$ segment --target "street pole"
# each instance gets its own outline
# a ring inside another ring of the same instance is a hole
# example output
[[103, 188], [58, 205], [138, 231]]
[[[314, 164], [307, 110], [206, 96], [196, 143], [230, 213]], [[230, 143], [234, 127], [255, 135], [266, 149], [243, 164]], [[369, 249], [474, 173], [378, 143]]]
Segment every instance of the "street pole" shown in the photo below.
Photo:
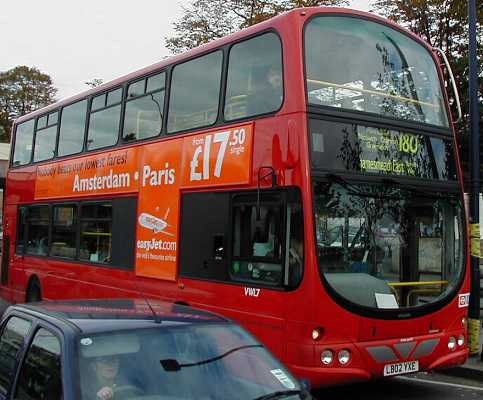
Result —
[[471, 144], [470, 148], [471, 160], [471, 202], [470, 209], [471, 213], [470, 220], [471, 252], [471, 282], [468, 327], [468, 342], [470, 354], [474, 355], [479, 353], [480, 315], [480, 272], [479, 267], [480, 245], [479, 212], [480, 176], [480, 149], [479, 126], [478, 94], [477, 81], [478, 77], [477, 58], [476, 27], [476, 0], [468, 0], [468, 11], [469, 47], [468, 51], [469, 69], [469, 100], [470, 130]]

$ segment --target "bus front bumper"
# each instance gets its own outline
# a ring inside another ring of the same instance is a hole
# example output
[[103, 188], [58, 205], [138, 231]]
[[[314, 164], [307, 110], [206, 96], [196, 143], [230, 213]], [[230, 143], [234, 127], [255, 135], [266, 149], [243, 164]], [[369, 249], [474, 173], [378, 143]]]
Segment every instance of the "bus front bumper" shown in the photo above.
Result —
[[[324, 344], [314, 346], [312, 356], [310, 358], [309, 346], [305, 350], [305, 360], [300, 356], [295, 362], [287, 362], [288, 367], [300, 379], [308, 379], [315, 388], [319, 387], [366, 381], [379, 378], [402, 375], [410, 373], [449, 368], [462, 364], [466, 361], [469, 352], [466, 344], [450, 349], [447, 344], [450, 336], [457, 337], [462, 331], [457, 331], [440, 333], [435, 335], [428, 335], [412, 338], [409, 342], [399, 339], [392, 339], [379, 341], [352, 343], [341, 343], [332, 345]], [[351, 360], [345, 365], [338, 362], [336, 356], [342, 350], [350, 350]], [[326, 349], [330, 349], [335, 359], [327, 365], [322, 365], [321, 354]], [[306, 360], [310, 360], [313, 365], [305, 365]], [[303, 348], [299, 347], [299, 355], [303, 354]]]
[[[321, 387], [334, 386], [343, 384], [363, 382], [373, 379], [382, 378], [384, 374], [370, 372], [368, 369], [349, 367], [305, 367], [298, 365], [292, 365], [288, 364], [288, 368], [300, 379], [308, 379], [311, 383], [312, 387], [317, 388]], [[448, 369], [463, 364], [466, 360], [468, 356], [468, 349], [463, 349], [443, 356], [437, 359], [427, 367], [423, 368], [423, 371], [441, 369]]]

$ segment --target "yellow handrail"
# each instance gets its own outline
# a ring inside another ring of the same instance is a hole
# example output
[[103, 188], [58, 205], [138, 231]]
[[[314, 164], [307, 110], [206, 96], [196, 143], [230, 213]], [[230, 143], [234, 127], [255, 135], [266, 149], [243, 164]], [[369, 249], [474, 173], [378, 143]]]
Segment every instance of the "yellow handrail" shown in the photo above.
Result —
[[330, 86], [350, 90], [356, 91], [369, 94], [374, 94], [379, 96], [382, 95], [387, 97], [405, 101], [407, 102], [414, 103], [431, 107], [436, 108], [440, 107], [436, 104], [424, 102], [417, 100], [408, 98], [401, 96], [393, 95], [385, 92], [365, 89], [344, 85], [337, 84], [330, 82], [315, 80], [311, 79], [307, 79], [307, 82], [321, 85], [326, 86]]
[[398, 287], [417, 286], [424, 286], [443, 285], [447, 285], [449, 282], [445, 280], [441, 280], [439, 281], [425, 281], [405, 282], [388, 282], [388, 285], [392, 287]]
[[111, 236], [111, 233], [105, 232], [83, 232], [80, 234], [87, 236]]

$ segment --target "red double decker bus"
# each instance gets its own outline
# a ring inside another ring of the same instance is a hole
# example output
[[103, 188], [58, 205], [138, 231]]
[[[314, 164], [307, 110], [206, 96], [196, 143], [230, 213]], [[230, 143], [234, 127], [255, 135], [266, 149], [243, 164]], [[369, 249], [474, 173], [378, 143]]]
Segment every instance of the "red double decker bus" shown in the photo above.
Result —
[[4, 245], [1, 269], [1, 295], [12, 302], [65, 298], [152, 297], [168, 299], [215, 311], [235, 319], [256, 335], [298, 375], [318, 386], [440, 368], [463, 363], [467, 356], [465, 328], [469, 287], [467, 237], [457, 147], [440, 62], [435, 52], [416, 36], [390, 22], [370, 14], [336, 8], [306, 8], [293, 11], [17, 119], [4, 205]]

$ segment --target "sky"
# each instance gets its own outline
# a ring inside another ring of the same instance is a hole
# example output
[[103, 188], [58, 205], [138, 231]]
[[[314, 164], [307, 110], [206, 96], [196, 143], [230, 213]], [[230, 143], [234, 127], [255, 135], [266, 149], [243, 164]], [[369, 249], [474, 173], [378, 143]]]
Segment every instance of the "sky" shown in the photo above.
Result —
[[[88, 87], [85, 82], [98, 78], [106, 82], [159, 61], [171, 54], [164, 46], [164, 37], [174, 35], [173, 25], [183, 14], [182, 5], [187, 6], [191, 0], [135, 0], [129, 3], [117, 0], [83, 0], [79, 1], [65, 0], [23, 0], [2, 2], [2, 10], [0, 14], [0, 34], [1, 42], [0, 71], [5, 71], [19, 65], [34, 66], [51, 76], [54, 85], [59, 91], [56, 98], [61, 99], [85, 91]], [[367, 11], [369, 8], [367, 0], [355, 0], [350, 7]]]

